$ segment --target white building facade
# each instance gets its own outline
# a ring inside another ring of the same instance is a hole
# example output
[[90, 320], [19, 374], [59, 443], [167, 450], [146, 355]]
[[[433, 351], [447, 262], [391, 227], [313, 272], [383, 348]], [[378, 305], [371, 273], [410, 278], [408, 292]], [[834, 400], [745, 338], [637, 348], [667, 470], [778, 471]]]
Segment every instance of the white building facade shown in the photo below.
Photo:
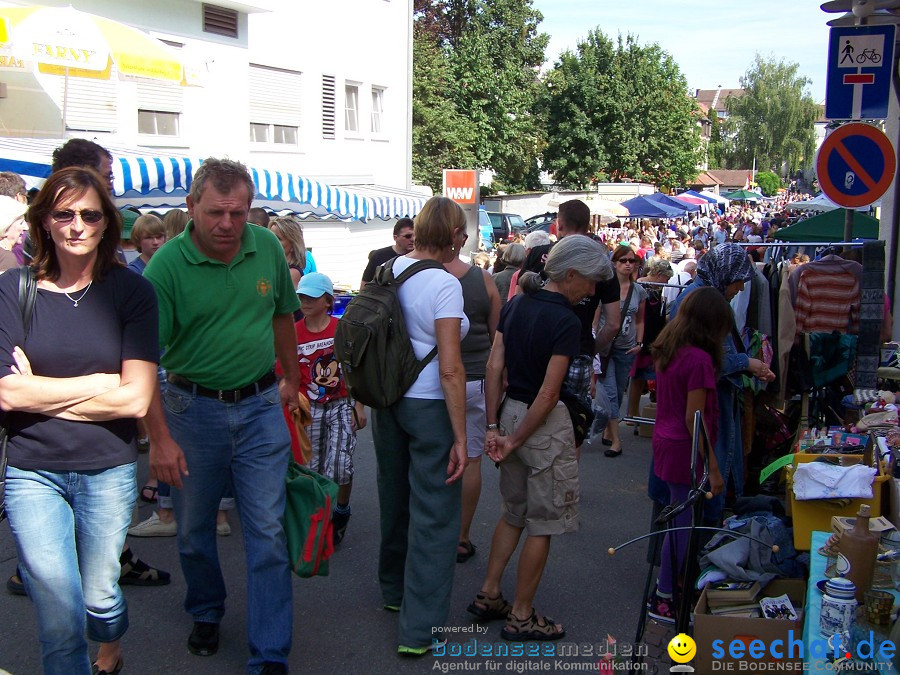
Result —
[[[138, 150], [147, 154], [231, 157], [259, 169], [294, 173], [333, 185], [368, 185], [403, 191], [411, 189], [412, 0], [263, 0], [202, 2], [198, 0], [44, 0], [41, 5], [73, 7], [133, 26], [167, 43], [185, 62], [187, 87], [146, 81], [98, 80], [0, 69], [6, 95], [0, 99], [0, 136], [32, 138], [88, 137], [101, 144]], [[307, 238], [321, 270], [326, 272], [333, 244], [336, 279], [356, 285], [368, 250], [390, 243], [390, 222], [320, 223], [308, 221]], [[4, 6], [27, 5], [5, 0]]]

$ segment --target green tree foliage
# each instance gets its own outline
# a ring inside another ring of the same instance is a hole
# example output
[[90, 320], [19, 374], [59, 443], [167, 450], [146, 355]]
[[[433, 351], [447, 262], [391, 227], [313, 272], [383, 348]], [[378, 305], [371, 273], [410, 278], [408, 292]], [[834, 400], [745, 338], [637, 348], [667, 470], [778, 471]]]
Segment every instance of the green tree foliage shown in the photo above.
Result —
[[564, 187], [584, 188], [605, 173], [614, 181], [628, 179], [672, 187], [689, 183], [697, 174], [699, 140], [698, 109], [688, 93], [686, 80], [671, 56], [656, 44], [640, 45], [634, 36], [619, 37], [616, 44], [596, 28], [578, 45], [576, 53], [564, 52], [547, 76], [543, 106], [547, 120], [547, 146], [543, 151], [544, 165]]
[[444, 93], [453, 81], [447, 58], [434, 36], [425, 31], [417, 31], [414, 42], [412, 153], [412, 176], [415, 181], [429, 186], [437, 193], [441, 193], [444, 168], [470, 168], [478, 166], [474, 149], [477, 138], [473, 128], [452, 102]]
[[776, 194], [781, 185], [781, 180], [778, 175], [771, 171], [758, 171], [755, 177], [755, 180], [765, 196], [772, 196]]
[[[450, 167], [493, 169], [497, 185], [509, 190], [533, 189], [539, 186], [537, 160], [543, 145], [543, 123], [535, 113], [536, 100], [541, 87], [536, 74], [543, 62], [548, 36], [536, 30], [543, 16], [531, 6], [531, 0], [415, 0], [414, 93], [414, 123], [413, 166], [414, 176], [439, 191], [441, 161], [454, 160]], [[436, 155], [430, 143], [436, 142], [446, 153]], [[441, 107], [432, 113], [425, 109], [439, 102]]]
[[729, 116], [726, 122], [725, 161], [728, 166], [739, 168], [751, 166], [755, 158], [758, 167], [775, 171], [779, 176], [807, 168], [814, 160], [816, 146], [814, 124], [819, 112], [819, 108], [806, 90], [811, 81], [798, 75], [799, 64], [762, 58], [758, 53], [754, 63], [740, 80], [745, 92], [743, 96], [730, 96], [725, 102]]

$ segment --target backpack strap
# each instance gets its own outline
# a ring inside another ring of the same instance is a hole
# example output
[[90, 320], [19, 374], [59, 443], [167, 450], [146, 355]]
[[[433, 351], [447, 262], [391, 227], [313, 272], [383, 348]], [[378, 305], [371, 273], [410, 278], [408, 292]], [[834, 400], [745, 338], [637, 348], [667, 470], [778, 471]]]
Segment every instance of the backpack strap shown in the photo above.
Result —
[[30, 266], [19, 268], [18, 292], [19, 304], [22, 314], [24, 333], [26, 338], [29, 332], [37, 291], [37, 285], [33, 268]]
[[395, 277], [393, 273], [393, 265], [398, 255], [379, 266], [374, 277], [374, 281], [380, 285], [388, 285], [392, 283], [401, 284], [414, 275], [423, 270], [428, 269], [444, 269], [442, 264], [432, 259], [420, 260], [414, 263], [402, 272], [399, 276]]
[[[394, 277], [392, 266], [399, 255], [380, 265], [375, 273], [374, 280], [378, 285], [387, 285], [394, 284], [398, 286], [417, 273], [426, 269], [440, 269], [445, 271], [444, 265], [432, 259], [419, 260], [411, 265], [398, 276]], [[421, 360], [419, 360], [414, 371], [416, 378], [422, 371], [436, 356], [438, 352], [438, 347], [436, 346]]]

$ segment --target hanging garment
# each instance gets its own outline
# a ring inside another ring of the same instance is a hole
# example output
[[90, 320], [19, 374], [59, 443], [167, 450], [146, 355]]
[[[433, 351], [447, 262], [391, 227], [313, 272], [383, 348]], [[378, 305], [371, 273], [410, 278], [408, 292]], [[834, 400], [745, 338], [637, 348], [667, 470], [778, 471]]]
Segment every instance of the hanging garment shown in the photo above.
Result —
[[831, 332], [836, 330], [843, 333], [857, 333], [859, 328], [861, 265], [856, 262], [829, 255], [816, 262], [801, 265], [791, 276], [791, 282], [797, 277], [796, 314], [796, 327], [795, 334], [806, 332]]

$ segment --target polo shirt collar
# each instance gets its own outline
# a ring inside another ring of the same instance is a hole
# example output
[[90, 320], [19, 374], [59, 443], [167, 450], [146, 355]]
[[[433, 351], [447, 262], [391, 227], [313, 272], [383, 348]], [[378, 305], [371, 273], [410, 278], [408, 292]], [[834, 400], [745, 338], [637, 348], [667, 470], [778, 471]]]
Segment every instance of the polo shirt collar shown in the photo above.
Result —
[[[193, 264], [207, 263], [225, 265], [222, 261], [211, 258], [200, 252], [197, 248], [190, 234], [194, 228], [194, 223], [192, 218], [187, 224], [180, 242], [181, 249], [187, 260]], [[257, 251], [256, 235], [254, 230], [256, 226], [250, 223], [246, 223], [242, 234], [240, 251], [228, 265], [233, 265], [241, 261], [246, 255]]]

